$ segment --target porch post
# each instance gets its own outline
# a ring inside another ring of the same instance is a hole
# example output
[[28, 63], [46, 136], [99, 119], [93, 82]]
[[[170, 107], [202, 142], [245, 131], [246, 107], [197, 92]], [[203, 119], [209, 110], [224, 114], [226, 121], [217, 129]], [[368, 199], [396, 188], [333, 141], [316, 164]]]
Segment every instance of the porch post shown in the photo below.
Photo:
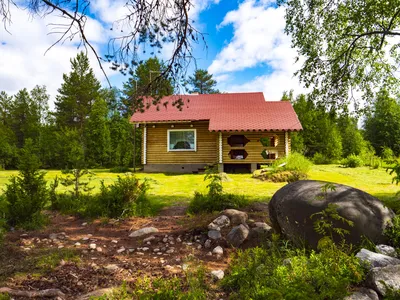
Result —
[[218, 170], [219, 172], [223, 172], [223, 147], [222, 136], [222, 132], [219, 132], [218, 145]]
[[285, 131], [285, 156], [288, 156], [289, 154], [289, 132], [287, 131]]
[[144, 124], [143, 133], [143, 164], [146, 165], [147, 159], [147, 129], [146, 124]]

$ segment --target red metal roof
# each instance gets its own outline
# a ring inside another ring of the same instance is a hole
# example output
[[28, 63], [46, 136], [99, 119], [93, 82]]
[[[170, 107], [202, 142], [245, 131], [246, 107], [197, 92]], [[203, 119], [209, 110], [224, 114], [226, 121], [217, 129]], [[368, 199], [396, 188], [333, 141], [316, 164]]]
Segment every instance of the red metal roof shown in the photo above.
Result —
[[[152, 105], [144, 113], [137, 112], [129, 119], [133, 123], [146, 123], [190, 121], [209, 120], [209, 131], [238, 131], [261, 130], [279, 130], [292, 131], [301, 130], [302, 127], [292, 106], [289, 101], [265, 101], [263, 93], [258, 92], [256, 93], [238, 93], [216, 94], [184, 95], [176, 95], [164, 97], [158, 106]], [[172, 105], [172, 102], [176, 101], [181, 98], [184, 104], [181, 111]], [[168, 103], [164, 107], [163, 103]]]

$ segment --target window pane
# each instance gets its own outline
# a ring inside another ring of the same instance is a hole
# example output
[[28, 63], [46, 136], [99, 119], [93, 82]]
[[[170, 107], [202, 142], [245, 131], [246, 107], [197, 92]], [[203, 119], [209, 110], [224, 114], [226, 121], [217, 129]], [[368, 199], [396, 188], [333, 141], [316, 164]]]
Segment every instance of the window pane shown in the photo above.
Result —
[[169, 132], [170, 136], [169, 142], [170, 140], [169, 149], [172, 150], [179, 150], [183, 149], [194, 150], [195, 148], [195, 135], [194, 131], [171, 131]]

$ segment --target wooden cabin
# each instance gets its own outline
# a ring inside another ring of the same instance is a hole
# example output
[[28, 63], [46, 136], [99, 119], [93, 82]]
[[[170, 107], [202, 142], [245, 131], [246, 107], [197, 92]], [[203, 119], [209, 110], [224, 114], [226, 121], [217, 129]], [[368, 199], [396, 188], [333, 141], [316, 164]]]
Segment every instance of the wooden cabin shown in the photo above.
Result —
[[[254, 171], [259, 165], [269, 163], [290, 153], [290, 132], [303, 129], [293, 108], [289, 101], [265, 101], [263, 93], [252, 93], [205, 94], [195, 95], [176, 95], [165, 97], [161, 100], [159, 105], [151, 105], [147, 110], [133, 114], [130, 121], [142, 128], [142, 163], [146, 172], [196, 173], [204, 169], [206, 165], [217, 163], [220, 171], [230, 172], [243, 171]], [[179, 109], [177, 103], [182, 105]]]

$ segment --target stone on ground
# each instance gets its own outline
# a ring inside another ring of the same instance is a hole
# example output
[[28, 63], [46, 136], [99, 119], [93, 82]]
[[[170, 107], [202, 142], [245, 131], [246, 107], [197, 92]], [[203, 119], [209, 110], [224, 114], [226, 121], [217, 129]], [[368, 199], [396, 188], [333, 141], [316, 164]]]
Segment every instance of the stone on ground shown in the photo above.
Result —
[[211, 271], [211, 274], [214, 279], [220, 280], [224, 278], [224, 271], [220, 270], [213, 270], [215, 271]]
[[[333, 184], [334, 190], [329, 189], [328, 183], [324, 182], [308, 180], [302, 180], [287, 185], [276, 192], [269, 203], [269, 214], [273, 228], [276, 232], [281, 233], [289, 239], [298, 244], [304, 245], [304, 242], [315, 248], [322, 236], [315, 232], [313, 225], [317, 217], [311, 218], [311, 216], [327, 208], [329, 204], [334, 204], [337, 208], [338, 214], [344, 218], [353, 222], [352, 227], [342, 222], [339, 222], [334, 226], [349, 230], [350, 234], [344, 236], [347, 242], [353, 244], [360, 244], [363, 235], [376, 244], [385, 243], [387, 239], [383, 234], [384, 229], [388, 223], [393, 218], [394, 214], [389, 208], [385, 207], [381, 201], [374, 197], [358, 189], [339, 184]], [[334, 236], [336, 242], [342, 238]], [[323, 191], [324, 187], [327, 191]]]
[[153, 227], [146, 227], [135, 231], [129, 234], [129, 237], [138, 237], [149, 234], [159, 232], [159, 230], [157, 228]]
[[248, 219], [248, 216], [246, 212], [244, 212], [234, 209], [227, 209], [222, 212], [222, 215], [229, 217], [231, 224], [234, 225], [245, 224]]
[[224, 252], [222, 247], [220, 246], [218, 246], [214, 248], [212, 252], [213, 254], [222, 255]]
[[209, 231], [208, 232], [208, 237], [213, 240], [216, 240], [221, 238], [221, 234], [220, 231], [216, 230], [211, 230]]
[[219, 230], [222, 228], [230, 226], [230, 220], [227, 216], [223, 215], [221, 215], [215, 219], [208, 225], [208, 229], [211, 230]]
[[234, 247], [238, 247], [245, 241], [249, 234], [249, 229], [247, 228], [242, 224], [240, 224], [240, 225], [233, 228], [232, 229], [228, 234], [226, 238], [229, 244], [233, 245]]
[[393, 266], [388, 266], [380, 268], [373, 268], [370, 272], [367, 279], [368, 288], [369, 287], [373, 289], [384, 297], [387, 292], [387, 288], [395, 290], [400, 290], [400, 265], [391, 265]]
[[374, 290], [366, 288], [361, 288], [354, 292], [350, 295], [344, 298], [344, 300], [379, 300], [379, 296], [378, 295]]
[[394, 257], [398, 256], [395, 248], [388, 245], [379, 244], [381, 245], [376, 245], [376, 252], [389, 256]]
[[366, 249], [361, 249], [356, 255], [361, 261], [366, 262], [368, 263], [371, 269], [377, 267], [384, 267], [390, 265], [396, 265], [400, 264], [400, 260], [396, 258], [382, 254], [373, 252]]

